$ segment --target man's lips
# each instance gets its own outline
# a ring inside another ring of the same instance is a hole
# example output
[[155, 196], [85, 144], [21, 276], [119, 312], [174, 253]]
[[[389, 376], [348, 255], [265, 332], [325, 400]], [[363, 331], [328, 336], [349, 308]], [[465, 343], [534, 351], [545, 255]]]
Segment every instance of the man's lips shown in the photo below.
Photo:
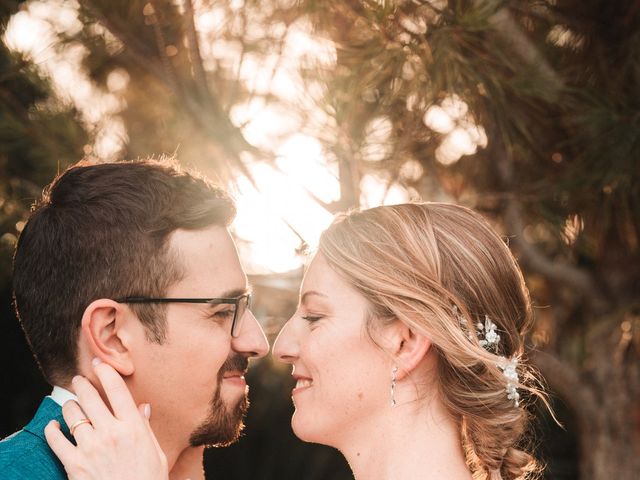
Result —
[[223, 373], [222, 381], [226, 384], [236, 385], [243, 388], [246, 388], [246, 381], [244, 376], [246, 372], [242, 371], [231, 371]]
[[238, 378], [244, 378], [246, 371], [228, 371], [230, 372], [225, 372], [223, 375], [223, 379]]

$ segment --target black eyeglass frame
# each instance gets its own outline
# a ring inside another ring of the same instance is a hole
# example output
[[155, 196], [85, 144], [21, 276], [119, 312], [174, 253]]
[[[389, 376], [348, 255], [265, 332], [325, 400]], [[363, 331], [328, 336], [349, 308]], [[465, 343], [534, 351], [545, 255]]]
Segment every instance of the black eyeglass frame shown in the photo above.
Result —
[[[238, 328], [242, 317], [247, 310], [250, 309], [251, 301], [251, 293], [246, 293], [236, 297], [193, 298], [159, 298], [136, 296], [114, 299], [117, 303], [137, 304], [158, 303], [162, 304], [171, 303], [205, 304], [216, 305], [235, 305], [234, 315], [231, 327], [231, 336], [236, 339], [239, 334]], [[240, 316], [238, 314], [242, 300], [246, 298], [246, 304]]]

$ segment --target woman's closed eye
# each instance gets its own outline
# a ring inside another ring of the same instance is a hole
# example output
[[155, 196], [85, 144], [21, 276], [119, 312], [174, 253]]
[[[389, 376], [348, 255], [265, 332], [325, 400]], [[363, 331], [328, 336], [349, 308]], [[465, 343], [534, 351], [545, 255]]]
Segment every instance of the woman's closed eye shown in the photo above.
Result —
[[301, 318], [310, 323], [312, 323], [316, 322], [320, 320], [325, 317], [323, 315], [315, 314], [309, 314], [305, 315], [302, 315]]

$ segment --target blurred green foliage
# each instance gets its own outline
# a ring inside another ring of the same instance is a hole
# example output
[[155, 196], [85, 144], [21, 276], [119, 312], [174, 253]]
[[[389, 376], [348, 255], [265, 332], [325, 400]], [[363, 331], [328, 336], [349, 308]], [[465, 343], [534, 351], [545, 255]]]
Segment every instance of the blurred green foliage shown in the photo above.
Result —
[[[48, 81], [27, 58], [8, 49], [4, 42], [0, 42], [0, 261], [0, 290], [8, 289], [11, 260], [16, 239], [20, 229], [20, 222], [24, 220], [32, 203], [39, 197], [43, 186], [50, 182], [59, 170], [82, 157], [83, 147], [88, 141], [89, 135], [85, 130], [74, 107], [56, 97]], [[0, 25], [6, 25], [11, 15], [18, 7], [19, 2], [5, 2], [0, 13]]]

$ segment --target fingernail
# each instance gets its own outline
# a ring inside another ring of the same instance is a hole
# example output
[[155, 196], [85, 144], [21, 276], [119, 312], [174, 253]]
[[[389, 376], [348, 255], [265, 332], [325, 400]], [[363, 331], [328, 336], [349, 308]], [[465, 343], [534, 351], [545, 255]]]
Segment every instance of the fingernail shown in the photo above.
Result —
[[144, 414], [147, 419], [150, 419], [151, 413], [151, 405], [149, 404], [145, 404], [144, 409]]
[[72, 383], [74, 383], [75, 384], [78, 380], [82, 378], [80, 375], [77, 375], [72, 378]]
[[98, 365], [103, 362], [97, 357], [94, 357], [91, 362], [94, 367]]

